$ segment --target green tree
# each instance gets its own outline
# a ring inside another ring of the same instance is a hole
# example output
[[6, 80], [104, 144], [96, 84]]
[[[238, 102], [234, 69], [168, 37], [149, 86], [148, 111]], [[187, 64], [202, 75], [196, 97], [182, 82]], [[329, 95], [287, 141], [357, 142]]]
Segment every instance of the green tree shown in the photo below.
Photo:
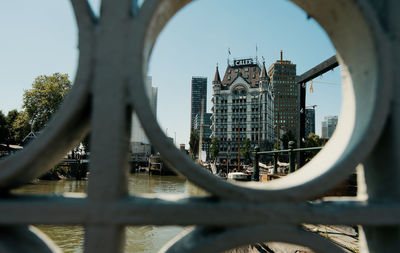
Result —
[[20, 111], [17, 116], [17, 118], [13, 121], [12, 126], [13, 131], [12, 129], [13, 134], [12, 139], [13, 137], [14, 142], [18, 144], [21, 143], [24, 138], [28, 135], [31, 130], [31, 126], [29, 122], [29, 117], [26, 111]]
[[196, 155], [198, 152], [199, 140], [199, 136], [197, 130], [193, 130], [190, 135], [189, 145], [190, 147], [190, 152], [192, 156], [192, 157], [196, 157]]
[[3, 144], [7, 142], [7, 139], [9, 135], [9, 131], [8, 130], [6, 116], [2, 113], [4, 112], [0, 111], [0, 144]]
[[19, 114], [19, 112], [15, 109], [10, 111], [9, 111], [6, 118], [6, 125], [8, 130], [7, 143], [10, 144], [17, 144], [17, 143], [14, 137], [15, 133], [13, 126], [14, 121], [16, 120]]
[[211, 142], [210, 151], [211, 158], [213, 158], [215, 162], [217, 158], [220, 150], [219, 148], [219, 144], [217, 139], [214, 137]]
[[241, 146], [240, 151], [241, 151], [241, 155], [245, 160], [246, 163], [249, 163], [251, 160], [251, 147], [250, 140], [247, 138], [246, 138]]
[[37, 77], [34, 81], [32, 85], [32, 89], [25, 91], [23, 97], [23, 107], [27, 113], [33, 129], [34, 131], [38, 131], [42, 129], [47, 123], [51, 117], [54, 112], [56, 112], [59, 106], [70, 89], [72, 85], [69, 79], [67, 74], [56, 73], [50, 76], [42, 75]]
[[[305, 142], [305, 146], [308, 147], [319, 147], [323, 145], [323, 140], [317, 135], [313, 133], [309, 133], [311, 134], [306, 138]], [[309, 162], [319, 151], [320, 150], [316, 150], [314, 151], [306, 151], [305, 154], [305, 162]]]

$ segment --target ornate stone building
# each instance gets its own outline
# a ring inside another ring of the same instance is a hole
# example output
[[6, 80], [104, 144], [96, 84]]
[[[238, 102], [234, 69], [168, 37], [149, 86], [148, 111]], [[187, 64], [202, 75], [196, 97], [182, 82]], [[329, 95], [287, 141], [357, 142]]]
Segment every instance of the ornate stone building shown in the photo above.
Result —
[[268, 77], [264, 61], [261, 67], [254, 59], [238, 59], [228, 64], [223, 80], [221, 81], [218, 68], [217, 66], [213, 83], [212, 110], [212, 136], [218, 139], [220, 148], [219, 157], [220, 162], [227, 160], [231, 163], [237, 162], [238, 158], [238, 151], [246, 139], [250, 140], [252, 149], [258, 144], [262, 150], [271, 149], [274, 139], [274, 99], [269, 77]]

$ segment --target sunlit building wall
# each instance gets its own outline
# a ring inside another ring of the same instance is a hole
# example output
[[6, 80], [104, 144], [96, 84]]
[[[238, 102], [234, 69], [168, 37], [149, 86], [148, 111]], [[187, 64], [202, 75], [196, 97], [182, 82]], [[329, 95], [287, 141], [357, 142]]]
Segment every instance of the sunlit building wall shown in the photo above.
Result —
[[[131, 147], [131, 154], [140, 154], [149, 155], [151, 152], [151, 145], [137, 116], [134, 112], [132, 116], [131, 135], [131, 141], [130, 139]], [[157, 112], [157, 104], [158, 88], [152, 86], [152, 77], [147, 76], [145, 85], [146, 93], [150, 101], [151, 108], [155, 116]]]
[[337, 125], [338, 121], [338, 116], [328, 116], [324, 118], [324, 121], [322, 121], [321, 126], [322, 138], [328, 139], [331, 138], [332, 135]]
[[217, 66], [213, 83], [212, 112], [212, 136], [218, 140], [220, 149], [219, 156], [219, 160], [223, 162], [227, 160], [231, 163], [237, 162], [239, 158], [238, 156], [239, 146], [244, 144], [245, 139], [249, 139], [252, 149], [258, 144], [263, 151], [272, 148], [274, 137], [273, 121], [274, 113], [274, 109], [272, 88], [265, 67], [265, 62], [260, 66], [256, 59], [249, 59], [236, 59], [231, 62], [229, 62], [222, 81], [221, 80]]

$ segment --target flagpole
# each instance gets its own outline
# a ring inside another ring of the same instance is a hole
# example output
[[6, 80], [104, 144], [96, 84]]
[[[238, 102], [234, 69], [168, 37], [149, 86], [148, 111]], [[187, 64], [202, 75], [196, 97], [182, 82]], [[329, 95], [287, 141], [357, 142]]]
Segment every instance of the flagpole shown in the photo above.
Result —
[[227, 64], [229, 67], [230, 56], [231, 54], [229, 46], [228, 49], [228, 55]]

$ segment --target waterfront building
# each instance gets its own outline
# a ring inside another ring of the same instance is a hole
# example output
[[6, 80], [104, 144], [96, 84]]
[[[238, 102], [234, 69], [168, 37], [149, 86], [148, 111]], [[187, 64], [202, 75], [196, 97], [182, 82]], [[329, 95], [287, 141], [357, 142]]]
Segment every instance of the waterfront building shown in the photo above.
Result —
[[192, 77], [191, 84], [191, 120], [190, 131], [192, 131], [196, 128], [194, 128], [195, 118], [197, 114], [201, 114], [201, 112], [206, 113], [207, 103], [207, 78], [205, 77]]
[[273, 116], [274, 108], [274, 102], [272, 87], [265, 66], [265, 61], [261, 65], [255, 60], [251, 58], [249, 59], [236, 59], [228, 63], [223, 79], [221, 80], [217, 66], [214, 79], [212, 83], [213, 89], [212, 104], [212, 138], [214, 137], [218, 140], [220, 149], [219, 156], [219, 161], [227, 160], [230, 164], [238, 161], [238, 152], [240, 146], [246, 139], [250, 140], [252, 149], [258, 144], [262, 150], [271, 149], [274, 141]]
[[[137, 116], [134, 112], [132, 116], [131, 131], [131, 138], [130, 143], [131, 153], [134, 155], [138, 155], [149, 156], [152, 152], [151, 145]], [[147, 76], [145, 85], [146, 93], [150, 101], [151, 108], [156, 117], [157, 107], [157, 102], [158, 88], [152, 86], [152, 77]]]
[[315, 108], [307, 108], [306, 111], [306, 116], [305, 133], [305, 137], [307, 137], [312, 133], [316, 134], [315, 133]]
[[280, 55], [280, 60], [278, 60], [269, 67], [268, 74], [270, 78], [270, 82], [273, 88], [274, 94], [274, 114], [275, 130], [278, 134], [282, 130], [286, 132], [291, 131], [295, 136], [298, 132], [299, 112], [299, 92], [296, 83], [296, 65], [287, 60], [283, 60], [283, 53], [281, 50]]
[[321, 137], [327, 139], [331, 138], [332, 135], [335, 129], [338, 122], [338, 116], [329, 116], [325, 117], [321, 124]]

